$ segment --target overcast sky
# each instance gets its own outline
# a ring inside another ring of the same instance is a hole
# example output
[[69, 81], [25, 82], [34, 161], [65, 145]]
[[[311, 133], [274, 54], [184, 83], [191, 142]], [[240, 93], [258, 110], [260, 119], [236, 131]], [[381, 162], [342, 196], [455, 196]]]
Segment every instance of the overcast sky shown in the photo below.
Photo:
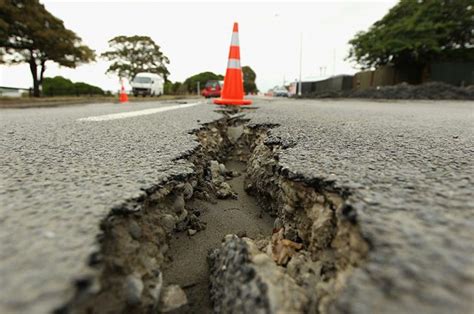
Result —
[[[40, 0], [52, 14], [63, 20], [66, 27], [77, 33], [87, 45], [100, 54], [108, 49], [108, 40], [119, 35], [148, 35], [155, 41], [169, 59], [170, 81], [181, 81], [194, 74], [205, 71], [225, 74], [233, 21], [238, 21], [239, 27], [242, 65], [250, 65], [257, 73], [257, 87], [263, 91], [285, 82], [294, 81], [299, 75], [300, 33], [303, 39], [302, 78], [307, 79], [317, 78], [321, 73], [321, 67], [325, 67], [325, 74], [350, 74], [357, 71], [355, 65], [345, 60], [349, 47], [347, 43], [358, 31], [365, 30], [377, 20], [383, 17], [397, 0], [358, 1], [354, 0], [339, 1], [287, 2], [193, 2], [121, 1], [97, 1]], [[108, 65], [106, 61], [98, 59], [95, 63], [80, 66], [75, 69], [70, 69], [49, 63], [45, 76], [61, 75], [75, 81], [83, 81], [110, 90], [119, 89], [118, 77], [104, 74]], [[31, 76], [28, 65], [0, 66], [0, 86], [31, 87]]]

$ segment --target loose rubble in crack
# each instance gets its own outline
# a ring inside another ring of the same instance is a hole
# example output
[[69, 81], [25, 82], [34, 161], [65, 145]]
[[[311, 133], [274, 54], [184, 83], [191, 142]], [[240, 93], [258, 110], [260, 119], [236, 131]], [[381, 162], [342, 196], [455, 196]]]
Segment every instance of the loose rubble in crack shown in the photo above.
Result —
[[283, 147], [267, 140], [267, 127], [254, 127], [247, 130], [242, 139], [236, 145], [241, 154], [242, 159], [247, 160], [245, 187], [246, 192], [254, 196], [262, 209], [268, 214], [275, 218], [272, 233], [258, 239], [228, 235], [222, 245], [211, 252], [209, 256], [211, 271], [211, 298], [215, 312], [237, 312], [270, 313], [279, 312], [304, 313], [327, 312], [331, 303], [337, 296], [352, 268], [361, 264], [369, 248], [358, 232], [354, 211], [344, 204], [343, 191], [339, 191], [328, 184], [314, 184], [303, 180], [293, 181], [283, 175], [284, 171], [278, 165], [278, 154]]
[[194, 166], [189, 175], [178, 176], [147, 192], [146, 198], [134, 200], [125, 207], [134, 211], [116, 210], [103, 224], [102, 250], [95, 267], [103, 274], [97, 288], [78, 295], [68, 306], [80, 312], [188, 313], [229, 312], [258, 313], [326, 313], [352, 270], [363, 262], [369, 248], [360, 235], [353, 210], [345, 205], [343, 193], [325, 184], [313, 185], [303, 180], [294, 181], [287, 178], [278, 164], [278, 153], [286, 146], [267, 139], [270, 126], [252, 126], [238, 114], [226, 114], [225, 118], [203, 127], [195, 133], [202, 146], [185, 158]]

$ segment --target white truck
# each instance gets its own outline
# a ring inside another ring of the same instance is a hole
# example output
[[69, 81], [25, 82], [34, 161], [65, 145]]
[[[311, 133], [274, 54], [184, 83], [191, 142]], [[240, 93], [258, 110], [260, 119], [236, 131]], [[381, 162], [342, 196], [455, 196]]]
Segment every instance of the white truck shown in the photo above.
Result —
[[142, 72], [137, 74], [131, 83], [132, 88], [132, 92], [134, 96], [142, 95], [144, 97], [148, 95], [152, 96], [159, 96], [163, 94], [164, 90], [164, 79], [158, 74]]

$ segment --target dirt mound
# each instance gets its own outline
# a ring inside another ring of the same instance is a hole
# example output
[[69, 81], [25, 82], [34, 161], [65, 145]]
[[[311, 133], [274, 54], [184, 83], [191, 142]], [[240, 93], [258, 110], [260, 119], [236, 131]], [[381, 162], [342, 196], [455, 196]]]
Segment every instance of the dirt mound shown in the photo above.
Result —
[[310, 97], [317, 98], [358, 98], [381, 99], [420, 99], [443, 100], [474, 100], [474, 86], [465, 87], [459, 87], [439, 82], [431, 82], [420, 85], [411, 85], [404, 83], [392, 86], [380, 86], [375, 88], [371, 88], [363, 90], [343, 91], [331, 91], [315, 93]]

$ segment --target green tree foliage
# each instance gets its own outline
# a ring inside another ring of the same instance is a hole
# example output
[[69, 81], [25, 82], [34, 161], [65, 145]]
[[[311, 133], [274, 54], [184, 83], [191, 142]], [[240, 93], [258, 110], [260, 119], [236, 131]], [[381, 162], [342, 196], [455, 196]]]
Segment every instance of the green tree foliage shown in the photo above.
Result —
[[34, 95], [39, 97], [47, 62], [52, 61], [67, 67], [74, 68], [81, 63], [93, 61], [95, 57], [94, 52], [86, 46], [81, 44], [81, 39], [71, 30], [66, 29], [62, 21], [50, 14], [38, 0], [0, 0], [0, 59], [2, 63], [14, 64], [28, 62], [32, 74]]
[[166, 81], [164, 85], [164, 94], [171, 95], [176, 95], [182, 84], [181, 82], [176, 82]]
[[88, 96], [97, 95], [104, 95], [104, 92], [101, 88], [81, 82], [74, 83], [70, 80], [60, 76], [57, 76], [53, 78], [44, 77], [43, 84], [43, 95], [48, 96], [77, 96], [90, 95]]
[[165, 81], [163, 89], [164, 89], [164, 94], [169, 95], [173, 94], [172, 89], [172, 85], [174, 84], [170, 81]]
[[180, 82], [174, 82], [172, 86], [172, 92], [173, 94], [177, 94], [180, 88], [183, 84]]
[[159, 46], [148, 36], [117, 36], [109, 41], [110, 50], [100, 55], [112, 63], [107, 70], [107, 73], [115, 73], [120, 77], [127, 78], [130, 82], [139, 72], [146, 72], [160, 74], [166, 81], [169, 74], [166, 64], [169, 64], [169, 60], [161, 51]]
[[474, 26], [474, 6], [472, 0], [402, 0], [391, 9], [382, 19], [373, 24], [367, 32], [359, 32], [350, 42], [351, 48], [348, 58], [356, 62], [365, 69], [388, 64], [406, 66], [422, 66], [432, 61], [439, 61], [474, 60], [474, 48], [473, 32]]
[[250, 66], [242, 66], [244, 90], [247, 93], [257, 93], [258, 91], [255, 81], [256, 79], [256, 73], [254, 72]]
[[186, 92], [189, 93], [195, 93], [197, 89], [196, 90], [198, 81], [201, 89], [203, 89], [207, 81], [214, 80], [221, 80], [225, 79], [223, 75], [219, 75], [212, 72], [206, 71], [208, 72], [203, 72], [192, 76], [186, 79], [183, 83], [179, 90], [180, 93]]
[[103, 95], [105, 94], [103, 90], [99, 87], [95, 86], [82, 82], [77, 82], [75, 83], [74, 84], [74, 89], [77, 96], [86, 95]]

